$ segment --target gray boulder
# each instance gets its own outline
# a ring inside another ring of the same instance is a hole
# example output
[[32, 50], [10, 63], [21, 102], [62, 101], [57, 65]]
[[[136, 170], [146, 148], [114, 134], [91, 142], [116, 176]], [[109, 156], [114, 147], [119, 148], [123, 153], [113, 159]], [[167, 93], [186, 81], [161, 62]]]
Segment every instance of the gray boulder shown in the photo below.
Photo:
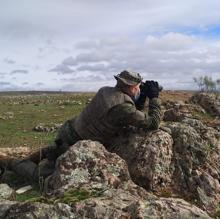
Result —
[[104, 198], [96, 198], [90, 199], [83, 201], [70, 205], [59, 203], [52, 205], [41, 203], [19, 203], [9, 202], [4, 204], [0, 202], [0, 210], [2, 205], [7, 206], [4, 211], [0, 211], [1, 219], [18, 219], [22, 218], [27, 219], [42, 219], [46, 218], [61, 219], [104, 219], [102, 218], [111, 219], [161, 219], [159, 218], [168, 219], [196, 219], [212, 219], [205, 212], [193, 205], [192, 205], [181, 199], [159, 198], [151, 198], [144, 200], [135, 200], [137, 199], [130, 200], [131, 205], [125, 205], [130, 201], [123, 198], [125, 203], [118, 202], [117, 196], [121, 195], [114, 194], [113, 196]]
[[172, 132], [172, 136], [174, 141], [173, 148], [173, 161], [172, 163], [174, 167], [173, 180], [173, 188], [185, 197], [198, 201], [197, 204], [205, 210], [211, 212], [215, 210], [220, 200], [220, 186], [219, 182], [220, 176], [220, 166], [219, 162], [220, 150], [220, 133], [214, 129], [206, 126], [198, 120], [192, 119], [186, 119], [179, 123], [173, 123], [168, 125]]
[[7, 200], [4, 200], [0, 199], [0, 218], [5, 218], [8, 211], [12, 206], [16, 204], [16, 202]]
[[[106, 218], [119, 219], [162, 218], [171, 218], [175, 219], [182, 218], [209, 218], [209, 216], [203, 211], [181, 199], [167, 198], [158, 198], [148, 192], [131, 181], [126, 162], [116, 154], [106, 150], [104, 146], [97, 142], [89, 141], [79, 141], [74, 145], [65, 153], [59, 157], [56, 163], [56, 169], [54, 173], [46, 179], [45, 188], [45, 194], [50, 195], [53, 201], [45, 203], [29, 202], [24, 203], [12, 202], [0, 202], [1, 217], [6, 219], [13, 218], [24, 218], [28, 219], [37, 218], [47, 218], [100, 219]], [[165, 185], [171, 180], [170, 173], [168, 166], [172, 163], [170, 158], [172, 157], [171, 149], [168, 150], [168, 146], [172, 145], [171, 139], [169, 134], [163, 131], [159, 131], [146, 135], [151, 138], [151, 145], [148, 140], [143, 141], [146, 137], [142, 136], [142, 140], [145, 146], [140, 151], [136, 149], [136, 152], [143, 153], [143, 150], [147, 150], [147, 147], [152, 147], [150, 155], [145, 154], [143, 158], [153, 159], [149, 164], [158, 164], [159, 169], [154, 169], [151, 173], [151, 182], [154, 188], [159, 188], [158, 180], [159, 174], [165, 181], [167, 172], [169, 176]], [[77, 190], [89, 191], [89, 196], [78, 201], [68, 193], [70, 196], [64, 195], [72, 189]], [[152, 148], [157, 146], [162, 150], [160, 155], [158, 147], [154, 152]], [[163, 136], [156, 143], [157, 135]], [[164, 162], [159, 161], [161, 158]], [[140, 140], [139, 145], [141, 146]]]
[[181, 199], [175, 198], [161, 198], [157, 199], [148, 199], [144, 201], [140, 201], [130, 206], [129, 206], [127, 210], [131, 212], [132, 218], [149, 219], [162, 219], [160, 218], [167, 219], [173, 218], [180, 219], [193, 219], [197, 218], [206, 219], [210, 219], [211, 217], [203, 211], [197, 207]]
[[150, 132], [145, 133], [143, 131], [142, 134], [134, 132], [126, 132], [119, 137], [115, 139], [114, 143], [109, 147], [112, 152], [116, 153], [126, 161], [132, 180], [137, 184], [143, 187], [148, 190], [155, 191], [167, 186], [171, 183], [171, 178], [173, 170], [171, 164], [171, 162], [173, 155], [172, 147], [173, 143], [172, 137], [169, 133], [162, 130]]
[[191, 99], [191, 102], [198, 104], [204, 108], [207, 112], [214, 116], [220, 116], [220, 95], [217, 93], [198, 93], [194, 95], [193, 95]]
[[[108, 152], [103, 145], [98, 142], [87, 140], [77, 142], [74, 146], [69, 148], [69, 150], [58, 158], [56, 164], [56, 169], [53, 174], [48, 177], [45, 182], [45, 194], [57, 194], [62, 193], [70, 188], [75, 187], [73, 188], [83, 187], [91, 190], [95, 188], [96, 189], [101, 189], [105, 190], [110, 188], [114, 188], [116, 189], [129, 187], [130, 189], [138, 187], [131, 181], [126, 162], [117, 155], [118, 154]], [[145, 194], [144, 189], [141, 189], [141, 194]]]
[[164, 121], [179, 122], [186, 118], [193, 118], [197, 115], [205, 115], [206, 113], [205, 111], [200, 105], [196, 104], [188, 103], [188, 104], [181, 102], [170, 102], [169, 100], [169, 102], [165, 104], [164, 116], [163, 119]]
[[6, 207], [0, 213], [2, 219], [21, 219], [19, 218], [28, 219], [43, 219], [47, 218], [58, 219], [62, 219], [69, 218], [76, 219], [80, 218], [78, 214], [73, 212], [71, 212], [71, 207], [61, 203], [54, 205], [50, 205], [42, 203], [32, 203], [28, 202], [24, 203], [13, 202], [3, 203], [0, 202], [0, 209], [2, 210], [2, 206]]
[[15, 191], [6, 184], [2, 183], [1, 185], [0, 183], [0, 199], [6, 199], [11, 200], [15, 198]]

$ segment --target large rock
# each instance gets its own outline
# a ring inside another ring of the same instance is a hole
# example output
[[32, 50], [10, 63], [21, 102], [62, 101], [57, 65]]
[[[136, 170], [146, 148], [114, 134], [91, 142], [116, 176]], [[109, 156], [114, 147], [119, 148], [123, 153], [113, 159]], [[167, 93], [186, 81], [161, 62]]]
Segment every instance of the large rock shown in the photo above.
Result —
[[132, 205], [128, 209], [132, 216], [132, 218], [149, 219], [162, 219], [160, 218], [167, 219], [172, 219], [176, 218], [180, 219], [193, 219], [197, 218], [206, 219], [210, 219], [211, 217], [203, 211], [197, 207], [181, 199], [175, 198], [177, 199], [171, 198], [162, 198], [158, 199], [148, 199], [145, 201], [140, 201]]
[[[163, 218], [171, 218], [175, 219], [182, 218], [209, 218], [205, 212], [190, 204], [181, 199], [167, 198], [157, 198], [132, 182], [130, 178], [126, 163], [124, 160], [114, 153], [108, 152], [103, 145], [97, 142], [89, 141], [80, 141], [74, 145], [65, 153], [58, 158], [55, 172], [47, 178], [45, 188], [46, 193], [52, 195], [50, 202], [44, 203], [34, 203], [28, 202], [24, 203], [12, 202], [0, 202], [1, 218], [9, 219], [10, 218], [24, 218], [28, 219], [37, 218], [52, 218], [56, 219], [61, 218], [86, 219], [101, 219], [105, 218], [120, 219]], [[163, 131], [159, 131], [146, 136], [151, 136], [151, 145], [142, 135], [142, 140], [145, 139], [146, 146], [142, 147], [142, 151], [137, 150], [137, 152], [142, 152], [150, 147], [160, 146], [161, 155], [157, 147], [155, 151], [151, 148], [151, 155], [143, 158], [151, 158], [159, 166], [159, 170], [153, 170], [152, 175], [151, 182], [157, 182], [158, 175], [165, 179], [165, 175], [170, 173], [167, 168], [171, 163], [170, 156], [170, 150], [167, 149], [170, 144], [170, 135]], [[75, 191], [89, 191], [89, 196], [85, 198], [76, 200], [70, 192], [72, 188]], [[156, 143], [157, 135], [163, 136]], [[163, 161], [159, 162], [159, 158], [163, 159], [165, 164], [168, 159], [167, 164], [163, 165]], [[155, 188], [157, 188], [158, 183], [155, 183]], [[53, 204], [46, 204], [51, 202], [51, 199]], [[90, 193], [92, 191], [97, 191], [94, 193]]]
[[201, 207], [206, 210], [210, 212], [214, 211], [218, 204], [220, 199], [220, 186], [219, 182], [220, 176], [220, 166], [219, 162], [220, 152], [220, 133], [214, 129], [206, 126], [198, 120], [192, 119], [186, 119], [179, 123], [173, 123], [168, 125], [172, 132], [172, 136], [174, 141], [173, 150], [173, 164], [174, 168], [173, 181], [173, 188], [177, 189], [182, 195], [192, 200], [196, 200]]
[[163, 130], [139, 134], [135, 131], [122, 133], [108, 149], [120, 155], [127, 163], [132, 180], [137, 184], [143, 187], [149, 191], [153, 191], [160, 194], [167, 190], [169, 194], [175, 193], [194, 202], [195, 200], [198, 205], [209, 212], [213, 212], [219, 203], [220, 197], [219, 189], [220, 187], [220, 164], [219, 160], [220, 154], [220, 133], [216, 130], [203, 124], [200, 120], [185, 117], [180, 124], [180, 122], [167, 123], [166, 127], [161, 127]]
[[67, 205], [59, 203], [59, 204], [54, 205], [50, 205], [42, 203], [28, 203], [30, 202], [25, 203], [11, 202], [1, 203], [0, 201], [0, 210], [1, 210], [0, 214], [2, 219], [18, 219], [22, 218], [27, 219], [33, 219], [38, 218], [36, 219], [53, 218], [51, 219], [71, 218], [76, 219], [81, 217], [78, 214], [71, 211], [71, 207]]
[[191, 99], [192, 102], [200, 105], [209, 113], [214, 116], [220, 116], [220, 95], [216, 93], [196, 93]]
[[171, 102], [170, 104], [165, 107], [167, 107], [165, 111], [164, 110], [164, 115], [163, 119], [164, 121], [179, 122], [186, 118], [194, 118], [196, 114], [199, 115], [205, 115], [206, 113], [204, 109], [200, 106], [196, 104], [191, 104], [181, 103]]
[[[82, 201], [71, 205], [71, 206], [63, 203], [59, 203], [52, 205], [41, 203], [18, 203], [12, 202], [2, 203], [0, 202], [0, 215], [2, 219], [18, 219], [23, 218], [27, 219], [42, 218], [65, 219], [63, 218], [76, 219], [104, 219], [102, 218], [111, 219], [161, 219], [159, 218], [168, 219], [180, 219], [178, 218], [187, 219], [212, 219], [205, 212], [193, 205], [192, 205], [181, 199], [157, 198], [150, 198], [146, 200], [135, 200], [137, 199], [130, 200], [130, 205], [121, 204], [120, 206], [121, 202], [118, 203], [117, 194], [113, 194], [114, 196], [103, 198], [93, 198]], [[124, 196], [124, 203], [129, 202]]]
[[140, 134], [140, 132], [127, 132], [122, 133], [119, 137], [115, 139], [113, 144], [109, 148], [111, 151], [116, 153], [122, 157], [127, 163], [128, 167], [131, 177], [134, 182], [148, 190], [159, 190], [164, 187], [170, 185], [173, 170], [171, 166], [171, 162], [173, 155], [172, 148], [173, 142], [172, 138], [170, 134], [161, 130], [150, 132]]
[[16, 204], [17, 203], [13, 201], [3, 200], [0, 199], [0, 217], [1, 219], [5, 218], [7, 213], [12, 206]]
[[[98, 142], [88, 140], [86, 141], [81, 141], [77, 142], [74, 146], [70, 147], [68, 151], [57, 159], [56, 165], [56, 169], [54, 173], [46, 179], [45, 184], [45, 194], [58, 193], [62, 193], [70, 188], [75, 187], [73, 188], [83, 187], [89, 189], [103, 189], [103, 190], [111, 188], [124, 188], [129, 187], [130, 189], [138, 187], [131, 181], [126, 162], [117, 155], [118, 154], [108, 152], [103, 145]], [[139, 188], [141, 190], [140, 194], [146, 194], [143, 189]]]

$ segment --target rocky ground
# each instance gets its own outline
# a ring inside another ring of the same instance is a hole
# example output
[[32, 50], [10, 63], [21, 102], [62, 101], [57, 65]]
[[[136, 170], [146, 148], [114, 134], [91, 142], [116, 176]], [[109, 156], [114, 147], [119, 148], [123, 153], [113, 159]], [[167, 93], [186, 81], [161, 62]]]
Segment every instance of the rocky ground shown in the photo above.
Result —
[[0, 218], [89, 218], [93, 219], [112, 218], [130, 218], [135, 219], [148, 218], [153, 219], [158, 218], [220, 218], [220, 161], [220, 99], [219, 95], [199, 93], [193, 95], [190, 99], [185, 96], [180, 101], [172, 98], [163, 101], [163, 107], [164, 119], [159, 130], [148, 132], [131, 128], [122, 130], [112, 142], [104, 146], [98, 142], [88, 141], [79, 141], [57, 159], [55, 172], [47, 178], [43, 190], [43, 196], [23, 202], [16, 201], [14, 188], [4, 184], [0, 184]]

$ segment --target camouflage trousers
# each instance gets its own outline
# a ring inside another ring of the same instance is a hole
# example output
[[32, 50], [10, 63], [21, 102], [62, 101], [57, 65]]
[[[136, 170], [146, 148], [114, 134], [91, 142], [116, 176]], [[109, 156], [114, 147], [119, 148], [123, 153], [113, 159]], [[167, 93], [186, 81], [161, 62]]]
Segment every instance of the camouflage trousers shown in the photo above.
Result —
[[[67, 151], [70, 146], [74, 145], [77, 141], [81, 140], [80, 136], [76, 133], [72, 126], [72, 124], [69, 119], [60, 129], [56, 138], [54, 144], [44, 148], [36, 153], [35, 152], [35, 157], [31, 156], [26, 158], [22, 160], [17, 160], [13, 162], [11, 169], [17, 174], [28, 179], [33, 182], [38, 182], [45, 179], [48, 176], [52, 174], [55, 169], [55, 166], [56, 160], [59, 156]], [[37, 160], [36, 158], [37, 155]]]

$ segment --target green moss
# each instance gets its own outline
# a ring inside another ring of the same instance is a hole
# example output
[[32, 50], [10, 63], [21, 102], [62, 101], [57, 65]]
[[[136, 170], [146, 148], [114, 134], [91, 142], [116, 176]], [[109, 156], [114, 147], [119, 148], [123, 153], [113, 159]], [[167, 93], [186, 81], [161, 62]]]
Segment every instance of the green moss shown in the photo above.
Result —
[[41, 193], [40, 193], [39, 189], [34, 187], [33, 189], [22, 194], [16, 194], [16, 201], [22, 202], [27, 201], [34, 199], [40, 198], [41, 197]]
[[64, 203], [69, 204], [77, 202], [93, 197], [98, 197], [102, 195], [105, 190], [96, 189], [88, 190], [82, 188], [76, 189], [77, 188], [73, 188], [68, 190], [59, 198], [55, 197], [51, 198], [47, 198], [42, 196], [37, 196], [30, 198], [26, 199], [26, 201], [33, 202], [38, 202], [50, 204], [60, 203]]
[[66, 191], [65, 192], [61, 197], [55, 197], [49, 198], [42, 196], [40, 192], [38, 187], [34, 186], [33, 189], [22, 194], [17, 194], [16, 197], [16, 201], [23, 202], [38, 202], [50, 204], [60, 203], [64, 203], [69, 204], [84, 200], [93, 197], [98, 197], [102, 195], [105, 190], [99, 189], [95, 189], [87, 190], [82, 188], [76, 189], [78, 188], [72, 188]]
[[214, 148], [214, 145], [212, 144], [204, 144], [204, 151], [205, 149], [206, 153], [210, 153]]

